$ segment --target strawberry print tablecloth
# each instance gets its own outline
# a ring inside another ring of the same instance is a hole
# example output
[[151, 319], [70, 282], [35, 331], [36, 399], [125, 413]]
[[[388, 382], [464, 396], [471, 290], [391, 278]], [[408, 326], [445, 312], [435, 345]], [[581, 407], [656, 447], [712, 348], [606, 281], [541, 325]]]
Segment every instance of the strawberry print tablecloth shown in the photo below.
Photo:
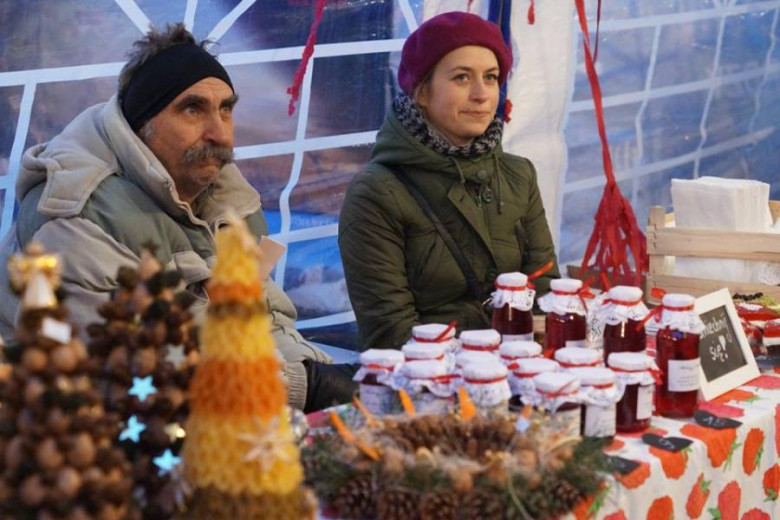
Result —
[[683, 451], [672, 453], [644, 444], [640, 435], [632, 436], [620, 435], [607, 450], [609, 454], [637, 462], [639, 466], [629, 473], [611, 478], [602, 493], [582, 504], [569, 518], [584, 519], [589, 518], [611, 520], [669, 520], [673, 519], [766, 520], [780, 517], [780, 375], [764, 375], [712, 401], [701, 404], [701, 408], [717, 416], [732, 418], [743, 423], [738, 427], [719, 430], [703, 427], [692, 421], [682, 421], [653, 417], [649, 432], [664, 436], [690, 438], [694, 442]]

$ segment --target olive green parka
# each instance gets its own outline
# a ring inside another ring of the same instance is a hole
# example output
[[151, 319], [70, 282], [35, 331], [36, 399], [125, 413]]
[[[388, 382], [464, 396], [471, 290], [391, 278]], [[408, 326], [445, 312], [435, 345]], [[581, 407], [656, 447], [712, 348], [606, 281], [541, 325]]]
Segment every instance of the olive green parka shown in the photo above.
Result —
[[[457, 319], [459, 330], [490, 328], [490, 317], [482, 302], [473, 297], [460, 268], [433, 224], [407, 189], [387, 167], [402, 167], [411, 181], [425, 197], [470, 262], [489, 295], [497, 274], [518, 271], [529, 274], [555, 259], [554, 247], [538, 187], [536, 171], [529, 160], [502, 152], [500, 144], [486, 156], [472, 160], [444, 156], [423, 145], [405, 129], [391, 110], [378, 135], [367, 171], [356, 176], [348, 189], [339, 222], [339, 243], [349, 294], [358, 324], [360, 349], [379, 348], [400, 348], [411, 336], [411, 326], [423, 323], [447, 323]], [[550, 279], [560, 277], [556, 262], [552, 269], [535, 281], [539, 295], [548, 292]]]

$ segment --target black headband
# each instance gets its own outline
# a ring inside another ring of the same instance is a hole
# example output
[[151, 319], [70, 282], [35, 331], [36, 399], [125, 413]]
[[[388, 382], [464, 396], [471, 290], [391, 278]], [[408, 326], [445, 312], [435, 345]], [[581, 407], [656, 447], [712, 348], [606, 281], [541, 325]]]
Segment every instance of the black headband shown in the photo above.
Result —
[[122, 93], [121, 106], [124, 115], [134, 132], [138, 131], [144, 124], [160, 112], [182, 92], [204, 78], [215, 77], [224, 81], [234, 90], [232, 83], [224, 67], [208, 52], [196, 44], [180, 44], [169, 48], [152, 57], [137, 70], [131, 78]]

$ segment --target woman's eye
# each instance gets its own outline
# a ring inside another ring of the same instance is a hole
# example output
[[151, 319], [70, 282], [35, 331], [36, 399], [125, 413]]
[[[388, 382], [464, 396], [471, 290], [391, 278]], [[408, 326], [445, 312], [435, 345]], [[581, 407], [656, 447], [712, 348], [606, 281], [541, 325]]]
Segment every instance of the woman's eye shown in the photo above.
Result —
[[460, 82], [465, 82], [469, 80], [468, 75], [464, 73], [465, 74], [460, 74], [455, 77], [455, 81]]
[[494, 74], [491, 73], [486, 76], [486, 80], [493, 82], [498, 80], [498, 75]]

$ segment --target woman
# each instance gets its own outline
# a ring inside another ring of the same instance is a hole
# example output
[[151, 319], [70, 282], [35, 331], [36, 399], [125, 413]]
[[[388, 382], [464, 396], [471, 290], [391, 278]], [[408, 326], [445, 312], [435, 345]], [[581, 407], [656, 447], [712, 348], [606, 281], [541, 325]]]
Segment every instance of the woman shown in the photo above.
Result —
[[[534, 167], [527, 159], [503, 153], [501, 146], [502, 123], [496, 116], [500, 86], [505, 82], [513, 60], [497, 26], [471, 14], [455, 11], [434, 17], [421, 25], [404, 44], [398, 75], [401, 90], [377, 138], [368, 171], [355, 177], [348, 190], [340, 217], [339, 242], [350, 297], [359, 326], [360, 348], [398, 348], [410, 338], [412, 326], [422, 323], [458, 321], [458, 329], [490, 328], [490, 315], [483, 303], [499, 273], [517, 271], [530, 274], [552, 261], [554, 266], [535, 282], [540, 293], [548, 291], [549, 279], [559, 277], [551, 236], [539, 192]], [[449, 244], [434, 222], [438, 219], [452, 239]]]

